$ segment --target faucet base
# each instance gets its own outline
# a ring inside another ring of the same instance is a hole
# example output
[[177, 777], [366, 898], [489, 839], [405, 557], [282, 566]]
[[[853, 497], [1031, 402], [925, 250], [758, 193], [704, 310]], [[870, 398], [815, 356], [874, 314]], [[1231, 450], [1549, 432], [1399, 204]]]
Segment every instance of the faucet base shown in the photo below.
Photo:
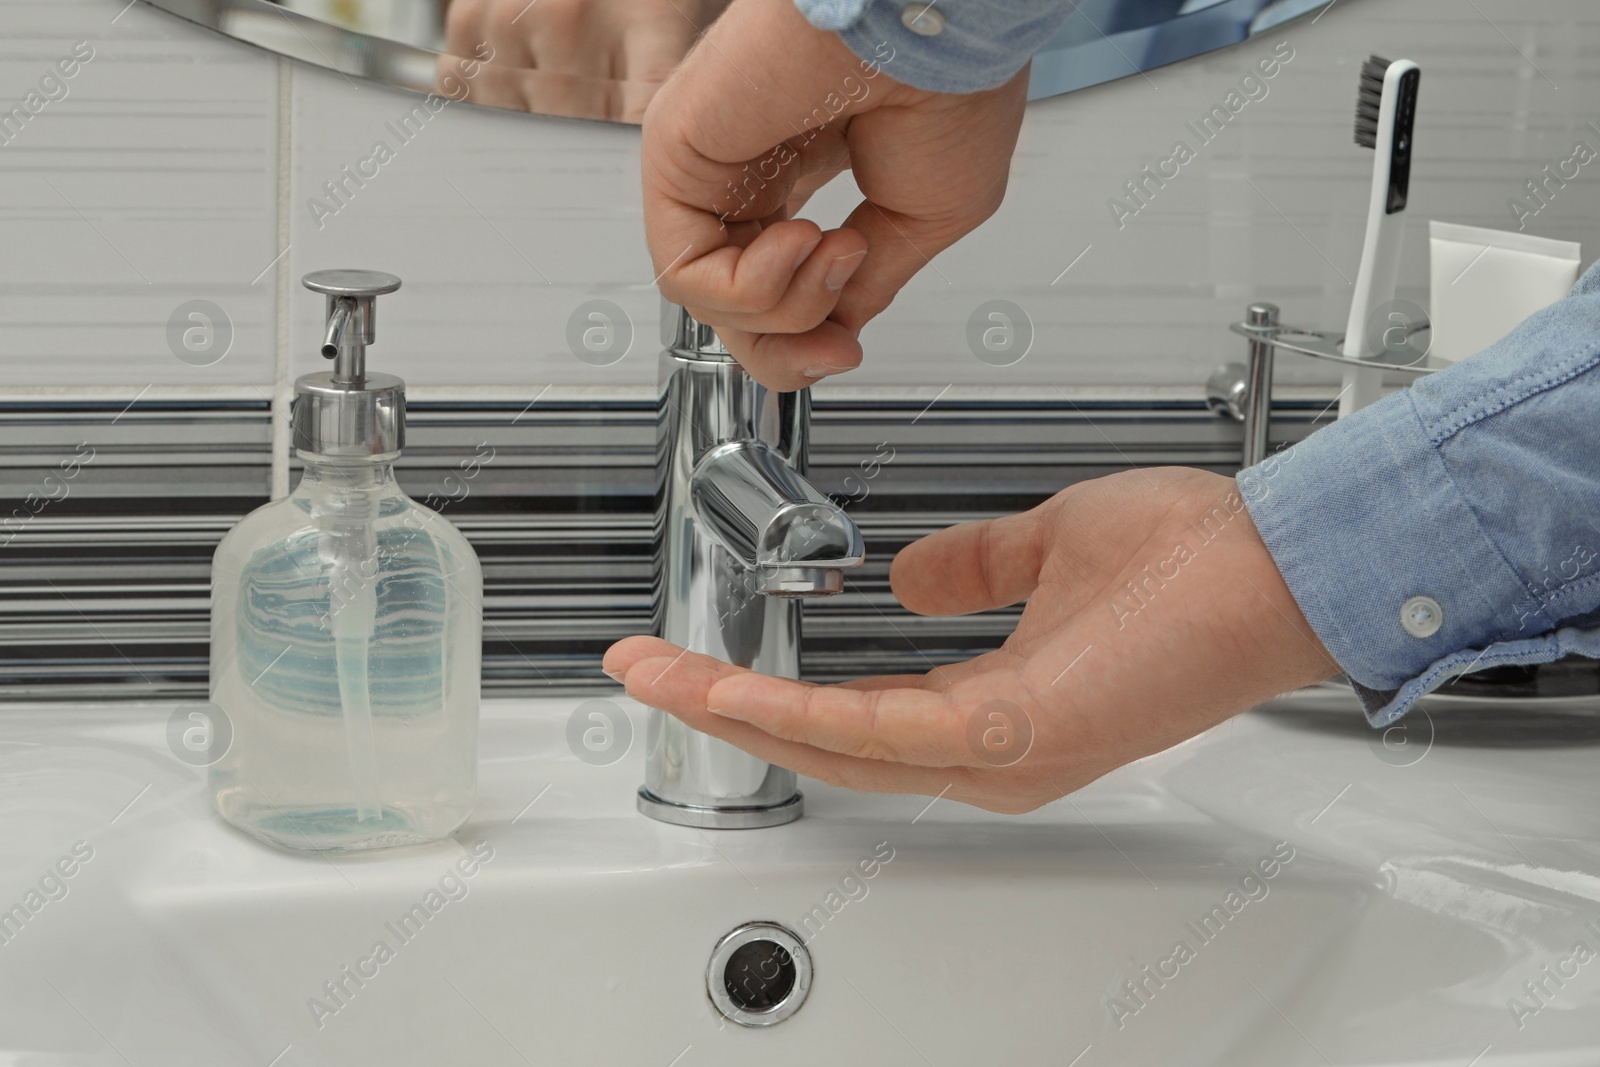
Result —
[[762, 806], [717, 808], [680, 804], [663, 800], [642, 787], [637, 794], [637, 810], [648, 817], [671, 824], [698, 828], [731, 829], [765, 828], [785, 824], [799, 819], [803, 813], [803, 794], [797, 792], [780, 803]]

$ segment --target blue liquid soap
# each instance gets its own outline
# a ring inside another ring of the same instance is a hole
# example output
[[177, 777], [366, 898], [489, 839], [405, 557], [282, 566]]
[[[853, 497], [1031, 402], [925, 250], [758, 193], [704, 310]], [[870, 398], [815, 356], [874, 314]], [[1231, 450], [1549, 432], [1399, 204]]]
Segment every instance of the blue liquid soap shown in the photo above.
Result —
[[453, 525], [399, 491], [388, 456], [337, 460], [302, 452], [306, 470], [295, 492], [248, 515], [220, 543], [213, 565], [211, 700], [232, 725], [232, 745], [210, 769], [210, 783], [218, 810], [230, 823], [274, 845], [295, 850], [344, 851], [392, 847], [443, 839], [469, 818], [476, 796], [476, 747], [481, 669], [482, 572], [472, 547]]

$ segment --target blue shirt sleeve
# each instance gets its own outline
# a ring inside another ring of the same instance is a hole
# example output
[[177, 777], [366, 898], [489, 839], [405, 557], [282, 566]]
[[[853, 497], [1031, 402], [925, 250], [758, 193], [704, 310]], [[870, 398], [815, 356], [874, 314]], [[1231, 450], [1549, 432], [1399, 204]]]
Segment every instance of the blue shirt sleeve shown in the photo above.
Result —
[[836, 32], [858, 57], [883, 69], [895, 80], [921, 89], [953, 93], [973, 92], [1000, 86], [1016, 74], [1063, 23], [1071, 7], [1065, 0], [897, 0], [794, 0], [802, 15], [815, 27]]
[[1535, 315], [1496, 345], [1311, 435], [1291, 448], [1239, 473], [1237, 481], [1253, 519], [1305, 617], [1359, 692], [1373, 726], [1384, 726], [1399, 718], [1422, 696], [1456, 675], [1493, 666], [1546, 663], [1571, 653], [1600, 659], [1600, 264], [1593, 266], [1566, 299]]

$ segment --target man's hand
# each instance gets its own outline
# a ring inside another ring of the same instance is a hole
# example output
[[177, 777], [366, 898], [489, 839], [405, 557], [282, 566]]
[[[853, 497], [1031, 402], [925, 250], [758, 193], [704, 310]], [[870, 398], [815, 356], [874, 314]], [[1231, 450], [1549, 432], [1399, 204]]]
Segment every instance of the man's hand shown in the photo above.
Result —
[[[961, 614], [1028, 600], [1015, 631], [1000, 649], [926, 674], [869, 678], [837, 686], [818, 686], [756, 674], [648, 637], [629, 637], [607, 651], [604, 670], [624, 682], [629, 695], [773, 763], [834, 784], [867, 791], [940, 795], [999, 812], [1024, 813], [1076, 790], [1118, 766], [1170, 747], [1272, 696], [1332, 676], [1338, 670], [1294, 602], [1230, 479], [1193, 469], [1169, 468], [1125, 473], [1074, 485], [1028, 513], [956, 526], [914, 543], [895, 558], [891, 586], [905, 607], [922, 614]], [[982, 741], [989, 727], [1031, 728], [1031, 745], [1002, 767]]]
[[[663, 294], [712, 327], [752, 376], [772, 389], [795, 389], [860, 364], [859, 332], [931, 258], [987, 219], [1001, 203], [1025, 103], [1027, 68], [998, 89], [961, 95], [926, 92], [894, 82], [892, 48], [872, 63], [859, 60], [834, 33], [813, 29], [788, 0], [735, 0], [649, 104], [643, 124], [642, 166], [647, 240]], [[834, 231], [793, 217], [812, 193], [845, 168], [851, 169], [866, 200]]]

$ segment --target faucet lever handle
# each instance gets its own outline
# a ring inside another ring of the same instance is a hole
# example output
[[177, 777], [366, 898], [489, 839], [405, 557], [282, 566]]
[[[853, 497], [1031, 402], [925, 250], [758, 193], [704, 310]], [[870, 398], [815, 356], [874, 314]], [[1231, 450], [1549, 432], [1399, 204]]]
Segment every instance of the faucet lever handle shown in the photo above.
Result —
[[731, 354], [717, 335], [714, 328], [694, 319], [686, 309], [663, 299], [661, 317], [662, 346], [680, 356], [695, 357], [721, 357], [721, 361], [731, 358]]

